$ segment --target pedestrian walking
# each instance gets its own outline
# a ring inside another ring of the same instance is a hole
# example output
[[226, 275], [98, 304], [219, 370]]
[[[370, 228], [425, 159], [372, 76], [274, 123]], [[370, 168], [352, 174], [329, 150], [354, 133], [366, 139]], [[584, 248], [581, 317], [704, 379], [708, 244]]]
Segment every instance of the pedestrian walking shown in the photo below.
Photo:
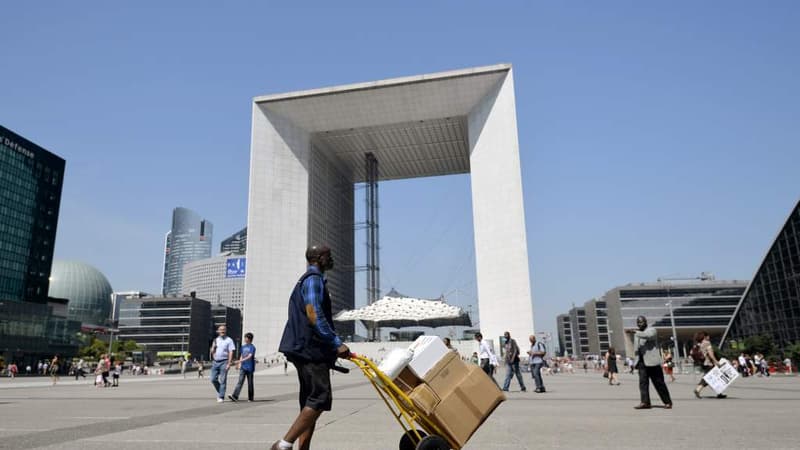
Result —
[[618, 375], [617, 356], [614, 347], [609, 347], [605, 357], [605, 367], [607, 368], [608, 378], [608, 385], [618, 385], [622, 384], [618, 380]]
[[186, 377], [186, 372], [188, 361], [187, 359], [183, 358], [182, 358], [180, 362], [181, 375], [182, 375], [185, 380]]
[[49, 365], [49, 371], [52, 381], [52, 385], [55, 386], [59, 380], [59, 366], [60, 364], [59, 357], [56, 353], [51, 361]]
[[521, 390], [521, 392], [527, 391], [519, 368], [520, 358], [519, 359], [520, 350], [516, 341], [510, 336], [510, 332], [506, 331], [504, 334], [505, 340], [504, 351], [505, 349], [505, 360], [507, 368], [507, 372], [502, 391], [508, 392], [512, 378], [515, 374]]
[[13, 381], [16, 377], [18, 372], [18, 367], [16, 363], [12, 362], [9, 367], [8, 372], [9, 370], [9, 376]]
[[[715, 367], [720, 364], [713, 350], [709, 334], [703, 330], [695, 334], [695, 346], [692, 350], [692, 355], [695, 360], [696, 364], [700, 366], [702, 370], [703, 376]], [[700, 393], [708, 384], [702, 376], [700, 381], [693, 391], [696, 398], [702, 398]], [[716, 397], [722, 399], [728, 397], [724, 394], [717, 394]]]
[[84, 372], [83, 368], [84, 364], [84, 360], [80, 359], [77, 363], [75, 369], [75, 380], [78, 381], [78, 378], [81, 377], [86, 378], [85, 372]]
[[112, 374], [113, 380], [112, 388], [113, 387], [118, 387], [119, 385], [119, 380], [122, 370], [122, 365], [120, 361], [117, 361], [114, 366], [114, 369]]
[[664, 371], [670, 378], [670, 383], [675, 382], [676, 379], [674, 375], [674, 366], [675, 366], [672, 354], [668, 352], [665, 356], [663, 365]]
[[473, 336], [479, 345], [479, 349], [478, 356], [481, 369], [486, 373], [499, 388], [499, 385], [496, 381], [493, 375], [494, 369], [497, 365], [497, 359], [491, 345], [483, 339], [483, 335], [479, 332]]
[[331, 298], [323, 275], [334, 267], [334, 260], [330, 248], [323, 246], [311, 246], [306, 250], [305, 257], [309, 267], [295, 285], [289, 300], [287, 321], [278, 350], [295, 366], [300, 387], [299, 392], [299, 400], [300, 412], [282, 439], [273, 443], [270, 450], [291, 450], [296, 440], [299, 450], [309, 450], [316, 423], [322, 413], [332, 409], [332, 388], [330, 380], [330, 371], [338, 357], [347, 358], [350, 354], [350, 350], [336, 333], [333, 321]]
[[648, 409], [652, 408], [650, 400], [649, 387], [651, 380], [666, 410], [672, 408], [672, 401], [664, 379], [659, 350], [657, 343], [657, 332], [655, 328], [648, 326], [645, 316], [638, 316], [637, 321], [638, 330], [627, 329], [626, 332], [633, 335], [633, 347], [636, 358], [636, 365], [639, 375], [640, 404], [634, 409]]
[[95, 387], [99, 388], [102, 387], [106, 387], [106, 384], [103, 379], [104, 361], [101, 357], [97, 364], [94, 372], [95, 376]]
[[233, 360], [236, 348], [233, 340], [226, 335], [226, 326], [222, 325], [217, 328], [218, 337], [215, 339], [211, 349], [211, 353], [213, 360], [210, 378], [213, 386], [217, 394], [217, 402], [221, 403], [224, 401], [227, 383], [227, 375]]
[[102, 376], [104, 387], [108, 387], [111, 386], [111, 381], [110, 383], [109, 379], [111, 368], [111, 362], [110, 355], [106, 354], [101, 356], [102, 370]]
[[203, 378], [204, 376], [204, 366], [203, 361], [199, 361], [198, 363], [197, 361], [198, 369], [198, 378]]
[[254, 382], [253, 378], [255, 367], [255, 347], [252, 343], [253, 338], [253, 334], [249, 332], [245, 334], [245, 344], [240, 347], [240, 358], [237, 364], [239, 367], [239, 378], [233, 394], [229, 396], [230, 400], [237, 402], [245, 379], [248, 385], [248, 401], [251, 402], [254, 400]]
[[445, 337], [444, 336], [443, 341], [445, 345], [449, 350], [458, 354], [458, 350], [452, 346], [451, 340], [449, 337]]
[[[531, 346], [530, 350], [528, 351], [529, 357], [530, 370], [535, 383], [535, 393], [544, 393], [545, 389], [542, 378], [541, 371], [545, 363], [544, 357], [546, 356], [547, 350], [545, 345], [541, 342], [537, 341], [535, 335], [530, 335], [529, 339]], [[586, 362], [584, 362], [584, 368], [586, 368]]]

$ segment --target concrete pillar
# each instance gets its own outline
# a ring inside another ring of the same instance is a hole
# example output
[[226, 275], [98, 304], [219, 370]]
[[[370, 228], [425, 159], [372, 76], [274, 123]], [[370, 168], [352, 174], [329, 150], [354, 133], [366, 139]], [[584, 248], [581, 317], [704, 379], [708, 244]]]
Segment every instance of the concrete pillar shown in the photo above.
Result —
[[533, 316], [520, 163], [516, 119], [513, 77], [511, 70], [470, 113], [468, 118], [471, 182], [474, 222], [474, 231], [480, 322], [480, 327], [484, 337], [498, 343], [503, 332], [508, 330], [523, 348], [528, 336], [534, 333]]

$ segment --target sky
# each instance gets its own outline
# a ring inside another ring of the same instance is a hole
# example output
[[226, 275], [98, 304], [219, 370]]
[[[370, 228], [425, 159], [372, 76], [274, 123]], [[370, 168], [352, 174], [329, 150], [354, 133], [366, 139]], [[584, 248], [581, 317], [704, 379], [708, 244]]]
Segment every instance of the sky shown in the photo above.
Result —
[[[261, 95], [500, 63], [513, 63], [535, 324], [537, 331], [555, 331], [555, 316], [620, 284], [712, 272], [720, 279], [750, 279], [800, 193], [800, 2], [775, 0], [764, 4], [745, 1], [671, 2], [401, 2], [384, 5], [363, 1], [270, 5], [265, 2], [237, 2], [233, 6], [211, 1], [139, 2], [13, 2], [3, 6], [0, 39], [0, 123], [67, 160], [55, 258], [84, 261], [103, 271], [115, 290], [160, 291], [164, 239], [174, 206], [190, 207], [214, 223], [214, 246], [246, 224], [252, 98]], [[447, 296], [450, 302], [477, 310], [469, 175], [384, 182], [380, 188], [382, 287], [421, 297]], [[356, 237], [359, 258], [365, 253], [363, 232]], [[365, 281], [358, 277], [358, 302], [364, 299]]]

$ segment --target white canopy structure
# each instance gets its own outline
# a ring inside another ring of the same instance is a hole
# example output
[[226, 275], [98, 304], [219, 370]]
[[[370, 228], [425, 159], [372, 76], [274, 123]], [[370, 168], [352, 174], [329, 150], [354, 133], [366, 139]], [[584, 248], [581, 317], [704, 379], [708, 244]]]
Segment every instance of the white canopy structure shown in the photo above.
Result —
[[360, 320], [366, 322], [373, 322], [382, 327], [389, 327], [426, 326], [430, 327], [449, 326], [471, 326], [470, 318], [462, 309], [456, 306], [449, 305], [440, 299], [434, 300], [429, 300], [402, 296], [393, 291], [372, 304], [359, 309], [342, 311], [333, 318], [337, 321], [343, 321]]

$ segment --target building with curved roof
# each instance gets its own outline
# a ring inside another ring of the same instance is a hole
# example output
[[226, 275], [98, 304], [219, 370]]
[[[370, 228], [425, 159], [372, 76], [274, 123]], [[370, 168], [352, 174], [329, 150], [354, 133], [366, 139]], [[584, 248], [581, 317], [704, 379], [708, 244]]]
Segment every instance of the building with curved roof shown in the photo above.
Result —
[[100, 271], [88, 264], [76, 261], [65, 261], [55, 260], [53, 264], [50, 277], [49, 296], [59, 298], [69, 299], [68, 314], [70, 319], [79, 321], [84, 325], [96, 326], [105, 325], [110, 316], [112, 287], [107, 279]]

